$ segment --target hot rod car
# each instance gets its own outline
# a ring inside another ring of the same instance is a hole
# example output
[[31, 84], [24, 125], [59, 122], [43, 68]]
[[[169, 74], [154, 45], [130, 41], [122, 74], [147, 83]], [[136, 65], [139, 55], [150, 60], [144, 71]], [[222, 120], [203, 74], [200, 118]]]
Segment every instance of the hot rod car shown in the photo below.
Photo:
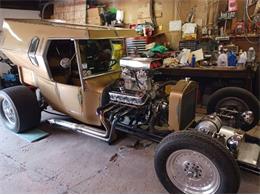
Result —
[[[118, 132], [124, 132], [160, 143], [156, 149], [154, 164], [156, 173], [160, 181], [169, 193], [234, 193], [238, 191], [240, 182], [239, 168], [238, 163], [243, 163], [254, 168], [255, 172], [259, 171], [257, 164], [259, 152], [259, 139], [248, 135], [246, 131], [252, 128], [259, 122], [259, 102], [250, 92], [237, 88], [227, 88], [216, 92], [209, 102], [208, 115], [195, 122], [197, 84], [188, 78], [178, 81], [158, 79], [157, 75], [160, 75], [161, 59], [125, 57], [120, 60], [120, 71], [113, 66], [118, 62], [112, 58], [112, 51], [111, 40], [134, 36], [134, 31], [87, 25], [77, 25], [34, 20], [22, 20], [6, 19], [3, 24], [3, 34], [1, 42], [1, 50], [10, 60], [18, 66], [20, 81], [25, 86], [17, 86], [5, 89], [0, 92], [0, 117], [3, 123], [10, 129], [16, 132], [23, 132], [39, 124], [42, 110], [48, 105], [58, 111], [66, 114], [76, 120], [68, 121], [60, 119], [50, 119], [49, 122], [102, 140], [111, 143], [117, 138]], [[243, 153], [242, 146], [246, 142], [251, 142], [252, 147], [256, 147], [256, 154], [248, 153], [246, 159], [241, 157]]]

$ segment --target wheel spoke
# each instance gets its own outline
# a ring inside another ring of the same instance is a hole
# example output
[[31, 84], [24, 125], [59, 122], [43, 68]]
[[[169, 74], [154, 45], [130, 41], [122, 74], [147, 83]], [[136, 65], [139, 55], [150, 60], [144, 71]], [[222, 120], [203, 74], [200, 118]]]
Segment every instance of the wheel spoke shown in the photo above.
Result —
[[17, 119], [16, 118], [15, 112], [11, 103], [6, 99], [5, 98], [2, 102], [2, 107], [4, 115], [8, 122], [12, 124], [15, 124]]
[[168, 157], [166, 165], [166, 170], [169, 177], [173, 184], [184, 193], [215, 193], [220, 185], [220, 176], [218, 171], [216, 167], [211, 160], [204, 155], [198, 152], [186, 149], [182, 149], [174, 152]]

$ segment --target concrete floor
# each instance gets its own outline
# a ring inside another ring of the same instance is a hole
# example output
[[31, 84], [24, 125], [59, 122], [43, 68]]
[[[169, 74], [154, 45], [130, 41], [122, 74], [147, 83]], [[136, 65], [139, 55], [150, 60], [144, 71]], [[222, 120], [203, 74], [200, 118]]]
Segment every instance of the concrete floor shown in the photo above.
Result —
[[[136, 138], [127, 137], [119, 141], [114, 145], [110, 146], [106, 143], [90, 137], [65, 131], [64, 129], [51, 127], [43, 123], [42, 128], [52, 133], [49, 137], [35, 143], [30, 144], [23, 140], [13, 133], [7, 130], [0, 123], [0, 193], [167, 193], [159, 182], [154, 171], [153, 162], [154, 149], [156, 145], [146, 141], [141, 143], [141, 147], [133, 148], [128, 146], [133, 146], [136, 142]], [[260, 177], [252, 174], [248, 173], [242, 171], [241, 175], [242, 179], [241, 184], [240, 193], [260, 193]], [[44, 118], [49, 117], [44, 114]]]

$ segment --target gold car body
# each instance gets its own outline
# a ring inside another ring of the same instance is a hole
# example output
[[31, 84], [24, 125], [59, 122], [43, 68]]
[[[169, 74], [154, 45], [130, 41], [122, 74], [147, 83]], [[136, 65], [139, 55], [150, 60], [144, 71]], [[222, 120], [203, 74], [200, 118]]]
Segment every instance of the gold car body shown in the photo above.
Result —
[[[79, 72], [81, 80], [81, 86], [76, 86], [68, 85], [57, 82], [52, 78], [46, 63], [46, 48], [49, 40], [56, 39], [67, 39], [74, 40], [78, 64], [81, 64], [79, 54], [79, 48], [77, 40], [88, 39], [113, 39], [131, 37], [137, 36], [133, 30], [102, 27], [87, 25], [78, 25], [52, 22], [48, 21], [16, 19], [5, 19], [3, 25], [3, 35], [0, 41], [0, 47], [2, 51], [12, 62], [18, 66], [20, 80], [22, 84], [39, 88], [47, 103], [55, 109], [89, 125], [100, 126], [101, 122], [99, 117], [96, 113], [97, 109], [100, 105], [102, 92], [106, 86], [116, 80], [120, 75], [120, 71], [113, 71], [97, 75], [84, 78], [79, 65]], [[176, 85], [170, 96], [169, 101], [171, 109], [169, 109], [169, 126], [171, 130], [177, 130], [184, 129], [194, 119], [195, 111], [187, 122], [182, 126], [182, 115], [180, 109], [190, 100], [183, 101], [183, 96], [196, 88], [195, 82], [189, 81], [183, 81]], [[38, 37], [40, 41], [35, 55], [39, 65], [33, 64], [28, 56], [28, 49], [33, 37]]]

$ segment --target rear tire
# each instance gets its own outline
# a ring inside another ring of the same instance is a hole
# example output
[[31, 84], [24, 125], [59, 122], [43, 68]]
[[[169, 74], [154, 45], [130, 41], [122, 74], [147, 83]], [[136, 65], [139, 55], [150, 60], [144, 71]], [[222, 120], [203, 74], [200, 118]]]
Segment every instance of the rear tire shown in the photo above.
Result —
[[20, 133], [32, 128], [36, 126], [40, 123], [41, 116], [41, 112], [35, 95], [31, 90], [24, 86], [16, 86], [14, 87], [7, 88], [5, 89], [0, 91], [0, 118], [4, 125], [9, 129], [17, 133]]
[[189, 130], [191, 131], [183, 131], [170, 134], [159, 144], [156, 150], [154, 164], [156, 173], [160, 181], [169, 193], [221, 193], [219, 194], [228, 193], [235, 193], [238, 191], [240, 183], [240, 178], [239, 169], [237, 164], [232, 156], [223, 145], [212, 138], [201, 133]]
[[[226, 105], [231, 106], [232, 102], [238, 102], [236, 103], [241, 105], [240, 106], [238, 105], [236, 110], [240, 111], [241, 112], [246, 111], [246, 109], [248, 109], [253, 112], [254, 116], [254, 121], [250, 124], [241, 124], [240, 128], [245, 131], [247, 131], [251, 129], [256, 126], [259, 120], [260, 105], [258, 100], [253, 94], [246, 90], [242, 88], [236, 87], [226, 87], [216, 91], [216, 92], [212, 94], [209, 100], [207, 107], [207, 113], [210, 114], [218, 111], [219, 107], [221, 107], [221, 105]], [[230, 104], [228, 103], [231, 102]]]

